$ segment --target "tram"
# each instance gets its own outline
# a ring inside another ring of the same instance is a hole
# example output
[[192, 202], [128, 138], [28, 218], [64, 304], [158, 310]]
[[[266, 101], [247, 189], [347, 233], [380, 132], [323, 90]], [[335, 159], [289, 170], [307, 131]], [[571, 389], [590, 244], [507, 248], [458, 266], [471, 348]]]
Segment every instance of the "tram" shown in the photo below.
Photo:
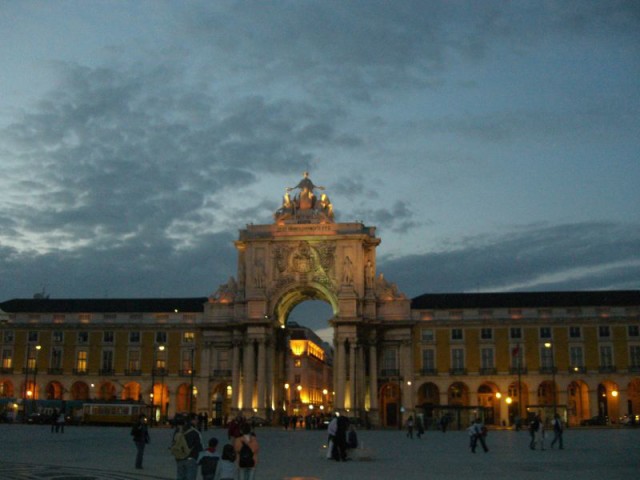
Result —
[[137, 419], [141, 413], [150, 418], [151, 412], [151, 407], [147, 405], [138, 403], [85, 403], [82, 408], [82, 424], [91, 425], [132, 425]]

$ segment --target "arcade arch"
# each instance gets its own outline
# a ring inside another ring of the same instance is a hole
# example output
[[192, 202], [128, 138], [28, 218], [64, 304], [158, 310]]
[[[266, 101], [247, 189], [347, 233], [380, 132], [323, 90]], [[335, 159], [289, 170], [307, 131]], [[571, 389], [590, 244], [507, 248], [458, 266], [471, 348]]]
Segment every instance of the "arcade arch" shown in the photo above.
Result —
[[45, 389], [46, 399], [51, 400], [61, 400], [63, 397], [64, 388], [60, 382], [56, 381], [52, 381], [47, 384]]
[[582, 420], [589, 418], [590, 414], [589, 399], [589, 389], [587, 384], [582, 380], [577, 380], [572, 382], [568, 385], [567, 394], [568, 403], [567, 406], [567, 420], [570, 426], [574, 426], [579, 425]]
[[635, 378], [628, 384], [627, 391], [627, 406], [626, 413], [629, 415], [636, 415], [640, 414], [640, 378]]

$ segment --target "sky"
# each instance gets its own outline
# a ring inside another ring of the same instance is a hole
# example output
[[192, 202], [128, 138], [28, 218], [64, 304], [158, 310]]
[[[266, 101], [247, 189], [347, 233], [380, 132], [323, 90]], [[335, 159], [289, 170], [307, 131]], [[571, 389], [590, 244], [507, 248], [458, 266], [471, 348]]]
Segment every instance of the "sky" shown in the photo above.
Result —
[[315, 184], [325, 186], [339, 222], [361, 221], [378, 229], [377, 269], [410, 298], [425, 293], [459, 292], [640, 289], [640, 2], [634, 1], [285, 1], [0, 1], [0, 301], [45, 293], [53, 298], [206, 297], [236, 272], [235, 238], [247, 224], [271, 224], [286, 187], [296, 185], [306, 170]]

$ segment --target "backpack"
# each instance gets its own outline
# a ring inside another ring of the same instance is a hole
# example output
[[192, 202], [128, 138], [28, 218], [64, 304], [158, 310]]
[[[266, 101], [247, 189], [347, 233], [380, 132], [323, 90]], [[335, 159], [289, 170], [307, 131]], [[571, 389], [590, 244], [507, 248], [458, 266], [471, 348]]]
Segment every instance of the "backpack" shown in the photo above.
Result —
[[208, 475], [215, 475], [217, 466], [220, 459], [221, 458], [217, 456], [207, 455], [200, 458], [198, 463], [201, 467], [201, 472], [203, 476]]
[[253, 456], [253, 452], [251, 448], [243, 441], [242, 446], [239, 453], [239, 468], [251, 468], [255, 466], [255, 462]]
[[177, 431], [174, 436], [172, 446], [171, 444], [170, 450], [174, 457], [178, 460], [182, 460], [187, 458], [191, 454], [191, 449], [188, 444], [186, 440], [185, 433], [181, 431]]

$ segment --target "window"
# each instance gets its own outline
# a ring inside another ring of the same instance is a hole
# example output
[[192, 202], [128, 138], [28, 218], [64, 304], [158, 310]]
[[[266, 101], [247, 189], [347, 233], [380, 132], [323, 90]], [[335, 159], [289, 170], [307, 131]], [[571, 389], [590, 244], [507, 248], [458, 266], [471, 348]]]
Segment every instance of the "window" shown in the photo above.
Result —
[[422, 367], [423, 371], [435, 371], [435, 350], [432, 348], [422, 349]]
[[63, 331], [53, 331], [52, 334], [52, 338], [53, 342], [58, 343], [62, 343], [64, 339], [64, 335]]
[[11, 369], [12, 367], [12, 350], [9, 348], [4, 348], [2, 351], [2, 360], [1, 358], [2, 363], [1, 368], [4, 369]]
[[301, 382], [301, 375], [298, 374], [294, 376], [294, 383], [296, 384], [300, 384]]
[[511, 348], [511, 367], [515, 368], [524, 367], [524, 356], [523, 347], [519, 344], [517, 344]]
[[114, 354], [113, 350], [109, 349], [107, 350], [103, 350], [102, 353], [102, 370], [106, 372], [109, 372], [113, 370], [113, 360]]
[[167, 342], [167, 333], [164, 331], [160, 331], [155, 333], [155, 340], [156, 344], [166, 344]]
[[494, 360], [494, 348], [481, 348], [481, 368], [486, 369], [491, 369], [495, 367]]
[[140, 342], [140, 332], [138, 331], [131, 331], [129, 334], [129, 343], [134, 344], [139, 344]]
[[78, 343], [83, 344], [89, 343], [88, 342], [88, 332], [86, 331], [80, 331], [82, 332], [78, 332]]
[[57, 369], [62, 369], [63, 363], [62, 364], [63, 356], [63, 351], [61, 347], [53, 347], [51, 355], [51, 368], [54, 369], [59, 370]]
[[37, 343], [39, 338], [39, 332], [37, 331], [29, 331], [28, 334], [28, 342], [31, 343]]
[[428, 329], [422, 329], [422, 342], [431, 342], [435, 341], [434, 330], [430, 328]]
[[464, 357], [464, 349], [460, 348], [454, 348], [451, 350], [452, 358], [452, 368], [455, 370], [461, 370], [465, 368]]
[[104, 331], [103, 334], [103, 343], [112, 344], [113, 344], [114, 340], [114, 332], [112, 331]]
[[522, 329], [519, 327], [511, 327], [510, 330], [510, 338], [513, 339], [521, 339], [522, 337]]
[[132, 372], [138, 372], [141, 370], [140, 363], [140, 351], [138, 350], [130, 350], [128, 356], [128, 370]]
[[384, 349], [382, 359], [382, 370], [389, 373], [386, 374], [391, 375], [398, 371], [398, 349], [392, 347]]
[[550, 369], [554, 366], [553, 359], [553, 348], [548, 348], [544, 346], [541, 346], [541, 367], [546, 369]]
[[13, 343], [14, 339], [14, 332], [11, 330], [7, 330], [5, 331], [4, 332], [4, 343], [8, 344], [9, 343]]
[[584, 367], [584, 361], [583, 350], [582, 346], [571, 346], [569, 350], [570, 356], [570, 367]]
[[296, 368], [300, 368], [302, 365], [301, 359], [299, 358], [295, 358], [294, 361], [294, 367]]
[[195, 333], [192, 331], [186, 331], [188, 332], [183, 332], [183, 340], [182, 338], [183, 343], [187, 343], [190, 344], [194, 343], [195, 339]]
[[451, 340], [463, 340], [463, 330], [461, 329], [456, 328], [451, 330]]
[[639, 337], [640, 335], [640, 326], [638, 325], [629, 325], [628, 328], [628, 336], [631, 337]]
[[549, 327], [540, 327], [540, 338], [543, 339], [551, 339], [552, 337], [551, 332], [551, 328]]
[[187, 350], [182, 350], [182, 371], [187, 374], [191, 374], [193, 369], [193, 361], [194, 351], [186, 349]]
[[600, 366], [606, 368], [613, 367], [613, 360], [612, 347], [608, 345], [600, 345]]
[[581, 338], [581, 327], [577, 326], [570, 326], [569, 329], [569, 337], [572, 338], [577, 339]]
[[88, 352], [83, 350], [77, 352], [76, 361], [76, 368], [77, 372], [82, 373], [86, 373], [87, 371], [87, 366]]
[[216, 361], [217, 369], [222, 370], [229, 370], [230, 368], [229, 354], [229, 350], [223, 349], [225, 350], [217, 350], [215, 357]]
[[633, 345], [631, 346], [630, 347], [630, 366], [633, 368], [640, 368], [640, 346], [638, 345]]
[[493, 337], [493, 329], [491, 328], [482, 328], [481, 331], [481, 339], [484, 340], [491, 340]]
[[598, 329], [600, 339], [601, 338], [609, 338], [610, 336], [610, 327], [607, 325], [600, 325]]

